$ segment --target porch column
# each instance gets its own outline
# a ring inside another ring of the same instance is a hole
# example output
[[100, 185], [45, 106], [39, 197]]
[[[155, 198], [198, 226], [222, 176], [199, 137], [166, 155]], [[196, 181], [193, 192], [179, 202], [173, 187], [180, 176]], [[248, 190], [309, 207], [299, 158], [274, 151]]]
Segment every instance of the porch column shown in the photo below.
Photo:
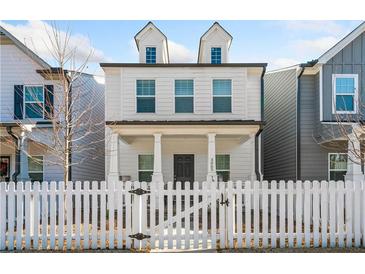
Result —
[[152, 182], [163, 182], [162, 168], [161, 141], [161, 136], [163, 136], [159, 133], [155, 133], [157, 134], [154, 134], [154, 168], [152, 178]]
[[209, 133], [207, 134], [208, 138], [208, 152], [207, 171], [208, 169], [207, 178], [207, 182], [210, 182], [217, 181], [216, 164], [216, 151], [215, 138], [216, 134], [214, 133]]
[[20, 181], [29, 181], [30, 179], [29, 175], [28, 160], [28, 139], [25, 133], [25, 131], [22, 131], [20, 135], [20, 160], [20, 171], [18, 177], [17, 175], [17, 180]]
[[110, 142], [110, 151], [109, 153], [110, 157], [109, 168], [108, 181], [112, 181], [116, 182], [119, 181], [119, 147], [118, 143], [119, 141], [119, 136], [116, 132], [111, 135]]
[[354, 133], [349, 134], [348, 149], [348, 155], [347, 168], [347, 172], [345, 176], [345, 180], [347, 180], [355, 182], [360, 182], [365, 179], [364, 178], [364, 174], [362, 172], [361, 165], [361, 161], [359, 156], [360, 154], [360, 142], [359, 140]]

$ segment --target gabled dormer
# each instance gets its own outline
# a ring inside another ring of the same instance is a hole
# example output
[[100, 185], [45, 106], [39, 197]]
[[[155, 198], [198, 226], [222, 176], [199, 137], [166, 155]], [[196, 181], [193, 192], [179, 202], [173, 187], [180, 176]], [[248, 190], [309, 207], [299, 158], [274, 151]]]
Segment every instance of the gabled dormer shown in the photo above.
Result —
[[168, 44], [167, 38], [152, 22], [148, 22], [146, 26], [135, 35], [135, 40], [139, 54], [139, 63], [146, 63], [150, 64], [159, 63], [169, 63], [169, 59]]
[[198, 63], [208, 63], [215, 64], [228, 63], [228, 53], [233, 37], [216, 21], [203, 35], [200, 40], [198, 58]]

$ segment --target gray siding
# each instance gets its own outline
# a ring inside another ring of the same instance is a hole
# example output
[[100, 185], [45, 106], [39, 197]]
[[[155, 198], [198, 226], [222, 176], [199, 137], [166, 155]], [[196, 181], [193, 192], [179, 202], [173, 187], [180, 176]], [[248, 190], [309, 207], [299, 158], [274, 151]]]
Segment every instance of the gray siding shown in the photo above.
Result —
[[264, 79], [265, 83], [265, 100], [264, 115], [266, 124], [263, 132], [264, 146], [264, 178], [268, 180], [277, 180], [281, 179], [288, 180], [296, 179], [296, 68], [293, 69], [266, 74]]
[[360, 98], [361, 102], [365, 102], [365, 93], [364, 89], [365, 85], [365, 33], [363, 33], [355, 39], [347, 46], [325, 64], [323, 66], [323, 117], [324, 121], [336, 121], [336, 117], [332, 113], [332, 108], [333, 104], [332, 99], [332, 74], [359, 74], [359, 84]]

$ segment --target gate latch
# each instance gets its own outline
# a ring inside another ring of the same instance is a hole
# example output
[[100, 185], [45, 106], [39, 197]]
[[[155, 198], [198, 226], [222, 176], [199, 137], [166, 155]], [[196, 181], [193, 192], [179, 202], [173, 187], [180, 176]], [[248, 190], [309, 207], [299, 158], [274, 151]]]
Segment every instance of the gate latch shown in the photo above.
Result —
[[142, 189], [143, 188], [136, 188], [138, 189], [130, 190], [129, 193], [130, 193], [138, 195], [141, 195], [150, 193], [150, 191]]
[[223, 205], [229, 206], [229, 202], [228, 197], [224, 202], [223, 198], [223, 194], [221, 194], [221, 200], [220, 205], [225, 206]]
[[137, 233], [135, 234], [129, 235], [129, 237], [134, 239], [141, 240], [152, 237], [149, 235], [148, 235], [141, 233]]

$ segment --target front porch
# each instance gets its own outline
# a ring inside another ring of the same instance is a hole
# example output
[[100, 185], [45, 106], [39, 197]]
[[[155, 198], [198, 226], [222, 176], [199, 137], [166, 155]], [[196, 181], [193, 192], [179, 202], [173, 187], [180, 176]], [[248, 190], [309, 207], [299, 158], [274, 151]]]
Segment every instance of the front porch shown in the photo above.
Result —
[[114, 181], [122, 180], [162, 182], [175, 181], [193, 181], [242, 180], [260, 180], [261, 176], [260, 167], [260, 149], [259, 134], [261, 130], [261, 125], [257, 123], [240, 123], [234, 124], [226, 123], [212, 124], [208, 122], [200, 124], [187, 124], [174, 124], [159, 122], [145, 124], [128, 123], [117, 125], [109, 125], [111, 133], [107, 141], [109, 146], [106, 153], [107, 179]]

